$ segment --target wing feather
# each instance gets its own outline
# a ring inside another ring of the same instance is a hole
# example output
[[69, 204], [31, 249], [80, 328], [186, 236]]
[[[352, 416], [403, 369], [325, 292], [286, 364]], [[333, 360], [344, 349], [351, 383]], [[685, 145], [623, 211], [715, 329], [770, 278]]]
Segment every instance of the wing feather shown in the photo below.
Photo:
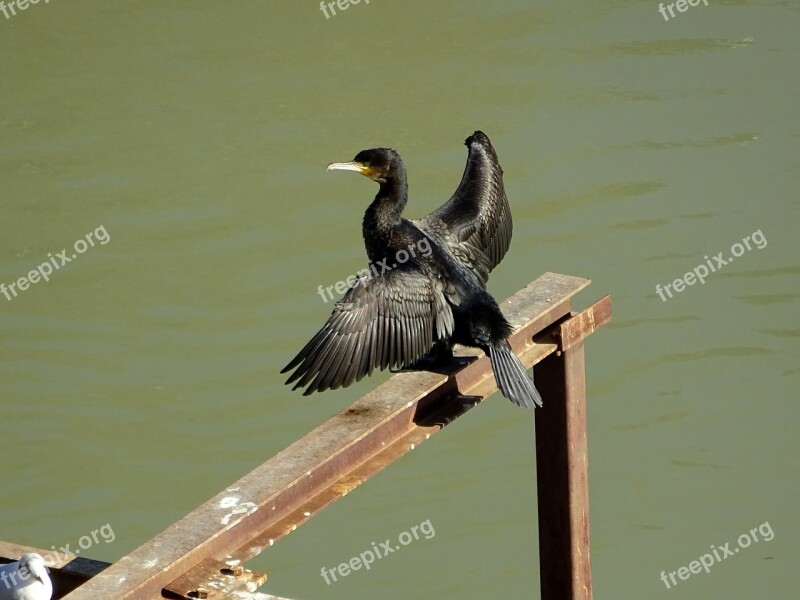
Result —
[[477, 131], [464, 142], [468, 148], [468, 159], [462, 178], [452, 197], [440, 207], [416, 223], [425, 232], [447, 248], [486, 285], [489, 274], [500, 262], [509, 248], [513, 226], [510, 209], [504, 188], [502, 168], [489, 138], [483, 132]]
[[378, 369], [408, 366], [429, 353], [435, 339], [445, 339], [452, 334], [454, 321], [452, 313], [439, 284], [433, 281], [416, 268], [410, 265], [406, 268], [397, 268], [373, 279], [357, 281], [336, 305], [330, 317], [324, 325], [281, 372], [293, 371], [286, 383], [296, 382], [294, 388], [306, 387], [304, 394], [347, 386]]

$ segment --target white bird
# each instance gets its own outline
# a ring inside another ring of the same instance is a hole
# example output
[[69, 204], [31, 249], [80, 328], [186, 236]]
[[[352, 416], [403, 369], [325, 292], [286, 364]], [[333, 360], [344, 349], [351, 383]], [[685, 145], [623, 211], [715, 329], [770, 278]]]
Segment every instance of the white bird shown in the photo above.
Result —
[[45, 566], [45, 562], [42, 556], [36, 553], [26, 553], [16, 562], [8, 564], [0, 565], [0, 600], [51, 600], [53, 588]]

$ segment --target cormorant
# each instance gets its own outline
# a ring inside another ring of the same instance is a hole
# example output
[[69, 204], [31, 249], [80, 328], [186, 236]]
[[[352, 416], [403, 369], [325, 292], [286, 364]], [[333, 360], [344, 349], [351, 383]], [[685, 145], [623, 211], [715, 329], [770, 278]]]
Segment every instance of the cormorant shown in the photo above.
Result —
[[304, 394], [347, 386], [377, 369], [409, 367], [427, 356], [451, 357], [453, 343], [480, 348], [489, 355], [500, 393], [517, 405], [530, 408], [543, 404], [533, 380], [506, 341], [513, 329], [486, 288], [489, 272], [500, 262], [509, 247], [512, 231], [512, 220], [502, 178], [503, 172], [489, 138], [479, 130], [465, 140], [469, 157], [460, 183], [450, 200], [421, 220], [411, 221], [402, 217], [408, 194], [406, 170], [399, 153], [387, 147], [360, 151], [351, 162], [329, 164], [327, 170], [353, 170], [379, 183], [380, 189], [364, 215], [362, 230], [368, 258], [373, 268], [369, 275], [362, 272], [334, 308], [327, 322], [281, 372], [294, 371], [286, 383], [297, 382], [293, 389], [306, 387]]

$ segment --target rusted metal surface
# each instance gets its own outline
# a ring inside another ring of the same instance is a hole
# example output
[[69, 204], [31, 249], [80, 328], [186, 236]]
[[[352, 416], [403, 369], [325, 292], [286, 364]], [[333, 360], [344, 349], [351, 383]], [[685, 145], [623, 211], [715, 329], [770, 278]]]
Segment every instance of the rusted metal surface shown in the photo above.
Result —
[[535, 421], [537, 458], [537, 476], [541, 600], [592, 600], [589, 533], [588, 454], [584, 350], [583, 339], [611, 319], [611, 299], [606, 296], [585, 310], [559, 324], [555, 337], [559, 340], [559, 352], [549, 356], [535, 368], [536, 377], [544, 389], [539, 389], [547, 401], [546, 409], [536, 411]]
[[558, 337], [559, 341], [559, 353], [567, 350], [577, 343], [611, 320], [611, 307], [610, 296], [607, 295], [586, 309], [577, 314], [571, 316], [569, 320], [559, 329]]
[[266, 574], [246, 570], [242, 565], [230, 565], [211, 559], [207, 559], [169, 585], [166, 589], [178, 598], [190, 599], [222, 600], [233, 597], [238, 593], [253, 593], [266, 582], [267, 578]]
[[[67, 596], [67, 600], [132, 600], [160, 598], [165, 587], [188, 593], [188, 587], [204, 585], [200, 579], [185, 580], [184, 576], [209, 559], [234, 567], [255, 556], [318, 512], [406, 453], [496, 390], [488, 358], [479, 353], [461, 352], [462, 363], [446, 373], [410, 372], [396, 375], [232, 485], [231, 486]], [[501, 305], [516, 331], [509, 342], [528, 368], [557, 351], [557, 338], [552, 331], [533, 342], [534, 336], [553, 325], [564, 337], [561, 326], [553, 324], [569, 317], [571, 297], [590, 283], [582, 278], [546, 273]], [[547, 404], [554, 403], [543, 390]], [[195, 572], [205, 572], [203, 565]], [[537, 385], [544, 379], [539, 375]]]

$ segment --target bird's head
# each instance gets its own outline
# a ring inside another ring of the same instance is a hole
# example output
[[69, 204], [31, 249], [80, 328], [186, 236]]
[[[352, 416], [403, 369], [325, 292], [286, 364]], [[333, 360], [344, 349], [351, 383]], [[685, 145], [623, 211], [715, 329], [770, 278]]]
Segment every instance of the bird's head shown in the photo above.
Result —
[[392, 179], [399, 173], [405, 171], [400, 155], [394, 150], [386, 148], [378, 148], [360, 151], [351, 162], [332, 163], [327, 166], [327, 170], [347, 170], [357, 172], [379, 183], [386, 183], [387, 179]]
[[49, 583], [49, 578], [46, 569], [45, 562], [42, 556], [36, 553], [27, 553], [22, 555], [19, 561], [20, 570], [25, 569], [30, 575], [44, 584], [47, 580]]

